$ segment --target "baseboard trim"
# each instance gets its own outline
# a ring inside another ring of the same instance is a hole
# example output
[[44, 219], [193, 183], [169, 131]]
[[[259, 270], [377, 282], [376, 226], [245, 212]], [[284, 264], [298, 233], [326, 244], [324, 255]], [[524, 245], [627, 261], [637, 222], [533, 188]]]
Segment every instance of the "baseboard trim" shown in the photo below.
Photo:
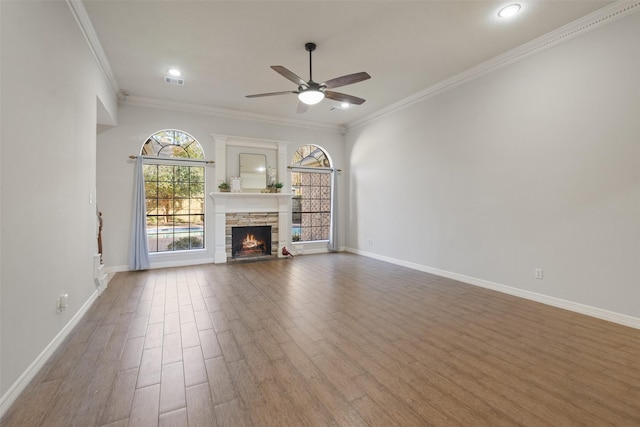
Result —
[[18, 379], [0, 399], [0, 418], [2, 418], [11, 406], [52, 355], [59, 347], [97, 299], [99, 294], [97, 289], [93, 293], [73, 317], [61, 330], [30, 365], [22, 374]]
[[[150, 266], [150, 270], [163, 268], [182, 267], [197, 265], [209, 264], [213, 264], [215, 260], [207, 258], [208, 259], [202, 259], [184, 260], [186, 259], [167, 261], [152, 261]], [[128, 265], [122, 265], [116, 266], [105, 267], [105, 272], [109, 274], [114, 274], [120, 272], [125, 272], [132, 271]]]
[[352, 248], [344, 249], [348, 252], [416, 270], [455, 280], [472, 285], [489, 289], [559, 308], [629, 327], [640, 329], [640, 318], [633, 317], [623, 314], [554, 297], [525, 290], [502, 284], [431, 267]]
[[[198, 259], [194, 260], [184, 260], [165, 262], [152, 262], [150, 269], [168, 268], [177, 267], [182, 267], [195, 265], [210, 264], [208, 263], [214, 264], [214, 260], [210, 259]], [[326, 244], [321, 247], [309, 247], [301, 252], [297, 252], [296, 255], [307, 255], [325, 253], [331, 252], [326, 248]], [[110, 275], [120, 272], [126, 272], [131, 271], [128, 265], [121, 265], [119, 266], [113, 266], [105, 267], [104, 272]], [[343, 252], [347, 251], [345, 247], [340, 247], [338, 252]], [[295, 249], [295, 244], [293, 246]]]
[[126, 265], [122, 265], [118, 266], [112, 266], [108, 267], [106, 265], [104, 270], [106, 274], [114, 274], [120, 272], [125, 272], [129, 271], [129, 267]]

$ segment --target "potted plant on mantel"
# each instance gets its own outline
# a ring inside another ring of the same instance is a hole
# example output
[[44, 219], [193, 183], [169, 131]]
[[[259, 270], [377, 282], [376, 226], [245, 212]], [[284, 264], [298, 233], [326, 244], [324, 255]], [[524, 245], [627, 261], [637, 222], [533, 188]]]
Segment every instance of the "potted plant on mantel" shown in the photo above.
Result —
[[218, 187], [221, 193], [222, 192], [228, 192], [230, 191], [230, 187], [228, 183], [226, 182], [222, 182]]
[[277, 182], [267, 186], [264, 192], [267, 193], [272, 193], [281, 192], [281, 190], [283, 186], [283, 184], [279, 182]]

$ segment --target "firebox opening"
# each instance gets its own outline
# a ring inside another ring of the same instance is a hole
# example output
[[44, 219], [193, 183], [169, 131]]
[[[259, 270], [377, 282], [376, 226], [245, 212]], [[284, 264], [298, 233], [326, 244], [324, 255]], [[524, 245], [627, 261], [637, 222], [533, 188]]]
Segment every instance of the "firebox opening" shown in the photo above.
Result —
[[271, 226], [248, 226], [244, 227], [232, 227], [232, 258], [253, 257], [271, 255]]

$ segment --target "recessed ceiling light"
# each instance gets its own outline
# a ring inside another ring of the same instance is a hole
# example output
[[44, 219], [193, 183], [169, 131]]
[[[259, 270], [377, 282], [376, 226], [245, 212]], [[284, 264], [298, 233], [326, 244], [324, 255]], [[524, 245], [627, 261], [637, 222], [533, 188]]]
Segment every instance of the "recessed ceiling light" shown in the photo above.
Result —
[[508, 18], [513, 16], [519, 12], [521, 8], [520, 4], [515, 3], [504, 7], [498, 12], [498, 16], [502, 18]]
[[341, 107], [342, 109], [346, 109], [349, 108], [350, 104], [347, 102], [343, 102], [342, 104], [341, 102]]
[[175, 68], [172, 68], [168, 70], [169, 75], [176, 77], [178, 77], [182, 75], [181, 71]]

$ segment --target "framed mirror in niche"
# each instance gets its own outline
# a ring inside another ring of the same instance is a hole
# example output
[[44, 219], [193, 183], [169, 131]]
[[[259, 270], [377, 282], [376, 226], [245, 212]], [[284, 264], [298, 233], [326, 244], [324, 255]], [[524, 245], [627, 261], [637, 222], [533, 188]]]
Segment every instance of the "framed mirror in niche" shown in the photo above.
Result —
[[267, 174], [266, 155], [262, 154], [240, 153], [239, 156], [239, 168], [242, 188], [250, 190], [259, 190], [264, 189], [267, 185]]

